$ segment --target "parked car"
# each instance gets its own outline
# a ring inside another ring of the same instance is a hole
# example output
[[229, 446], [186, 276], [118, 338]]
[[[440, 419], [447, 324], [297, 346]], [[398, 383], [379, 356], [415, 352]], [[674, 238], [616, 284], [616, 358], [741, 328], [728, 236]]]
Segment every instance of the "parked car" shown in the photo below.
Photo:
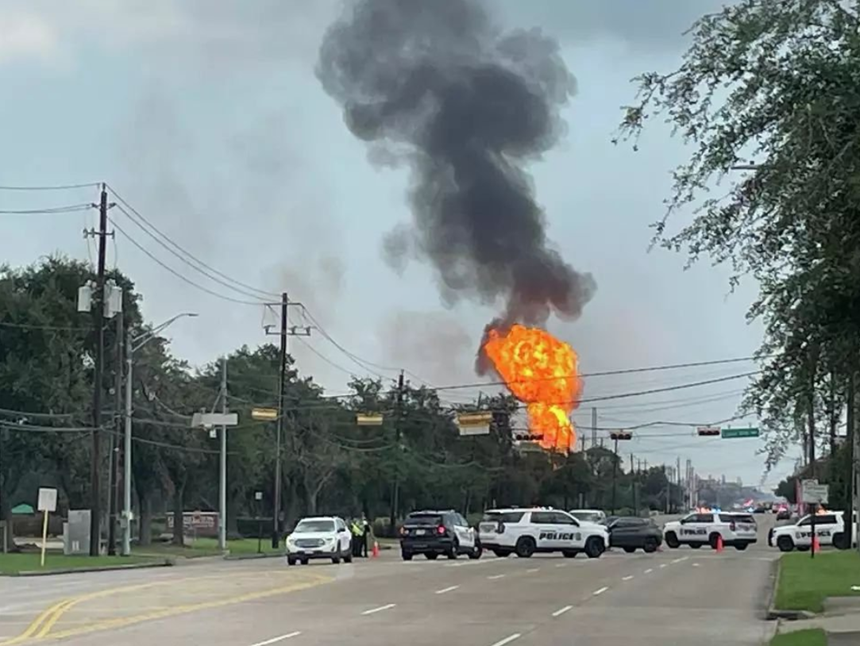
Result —
[[343, 519], [336, 517], [309, 517], [301, 520], [286, 540], [286, 556], [288, 565], [307, 564], [310, 559], [324, 558], [329, 559], [336, 564], [340, 563], [341, 559], [348, 563], [352, 561], [351, 542], [351, 535]]
[[633, 517], [622, 517], [616, 519], [608, 526], [610, 547], [619, 547], [628, 553], [632, 553], [641, 548], [648, 553], [654, 553], [662, 544], [663, 540], [662, 531], [652, 520]]
[[401, 553], [403, 560], [411, 560], [415, 554], [423, 554], [428, 560], [434, 560], [442, 553], [450, 559], [456, 559], [459, 554], [466, 554], [472, 559], [480, 558], [482, 550], [477, 531], [471, 527], [462, 515], [452, 510], [445, 511], [421, 511], [410, 513], [405, 520], [400, 531]]
[[781, 508], [776, 515], [776, 521], [785, 520], [791, 520], [791, 510], [787, 508]]

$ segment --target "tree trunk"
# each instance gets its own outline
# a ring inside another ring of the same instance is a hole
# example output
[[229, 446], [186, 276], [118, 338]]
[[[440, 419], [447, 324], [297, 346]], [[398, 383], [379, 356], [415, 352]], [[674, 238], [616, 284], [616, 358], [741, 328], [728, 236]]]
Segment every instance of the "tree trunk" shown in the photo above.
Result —
[[147, 546], [151, 545], [152, 539], [152, 498], [151, 493], [147, 491], [142, 494], [138, 493], [139, 503], [139, 535], [138, 542], [140, 546]]
[[317, 511], [317, 507], [318, 489], [307, 485], [305, 486], [306, 510], [307, 515], [315, 515]]
[[[229, 503], [226, 528], [228, 537], [239, 537], [238, 524], [239, 510], [242, 508], [243, 496], [241, 492], [235, 492], [230, 498]], [[260, 516], [259, 504], [255, 503], [255, 507], [253, 511], [254, 516]]]
[[172, 543], [176, 545], [184, 546], [184, 484], [174, 486], [173, 501], [173, 514], [174, 522]]

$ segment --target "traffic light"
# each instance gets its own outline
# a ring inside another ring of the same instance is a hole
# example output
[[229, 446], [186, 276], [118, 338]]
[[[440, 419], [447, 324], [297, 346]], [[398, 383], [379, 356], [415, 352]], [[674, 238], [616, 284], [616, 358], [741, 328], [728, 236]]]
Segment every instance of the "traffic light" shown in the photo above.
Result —
[[716, 427], [700, 427], [696, 429], [699, 436], [720, 436], [721, 432], [720, 428]]
[[615, 441], [630, 440], [632, 439], [632, 433], [629, 431], [614, 431], [610, 433], [610, 439]]

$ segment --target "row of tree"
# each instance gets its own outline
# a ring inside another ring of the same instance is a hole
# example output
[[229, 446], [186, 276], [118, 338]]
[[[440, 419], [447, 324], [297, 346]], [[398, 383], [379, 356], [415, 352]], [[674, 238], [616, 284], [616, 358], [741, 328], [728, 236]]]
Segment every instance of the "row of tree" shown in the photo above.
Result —
[[[760, 286], [759, 298], [752, 304], [747, 317], [763, 321], [766, 335], [759, 353], [763, 368], [748, 393], [746, 408], [759, 414], [766, 438], [769, 465], [781, 459], [788, 448], [802, 444], [810, 475], [836, 477], [816, 465], [815, 455], [836, 453], [860, 358], [860, 125], [860, 3], [840, 0], [743, 0], [699, 20], [691, 30], [692, 43], [680, 67], [669, 73], [647, 73], [639, 77], [639, 101], [627, 109], [620, 136], [637, 139], [649, 118], [663, 116], [694, 150], [689, 161], [677, 168], [667, 216], [656, 224], [656, 241], [671, 249], [688, 251], [691, 262], [702, 256], [733, 267], [732, 286], [748, 275]], [[692, 218], [673, 230], [678, 214], [693, 211]], [[853, 411], [848, 410], [849, 436], [853, 429]], [[839, 460], [833, 459], [829, 469], [839, 469]]]
[[[610, 509], [614, 473], [617, 508], [664, 509], [668, 501], [676, 506], [682, 495], [658, 467], [637, 474], [625, 473], [620, 458], [602, 446], [566, 456], [518, 450], [508, 417], [519, 405], [509, 396], [482, 397], [479, 403], [453, 407], [441, 401], [433, 389], [394, 381], [354, 378], [347, 396], [330, 397], [310, 376], [300, 374], [290, 362], [285, 384], [282, 499], [286, 527], [301, 515], [322, 512], [390, 519], [416, 508], [454, 508], [473, 515], [493, 505], [543, 504], [567, 508], [584, 504]], [[94, 335], [90, 316], [77, 312], [77, 288], [93, 279], [87, 264], [52, 257], [28, 268], [0, 271], [0, 506], [11, 526], [11, 507], [22, 502], [34, 503], [38, 486], [57, 486], [62, 510], [90, 507], [90, 486]], [[221, 393], [222, 370], [227, 369], [227, 406], [239, 415], [240, 424], [228, 432], [228, 533], [238, 534], [240, 518], [273, 514], [276, 423], [253, 421], [250, 410], [256, 407], [277, 407], [280, 359], [276, 346], [244, 347], [197, 370], [170, 354], [165, 339], [156, 336], [133, 354], [133, 498], [143, 543], [152, 537], [152, 519], [170, 511], [218, 509], [218, 442], [205, 431], [191, 428], [192, 413], [213, 408]], [[110, 486], [118, 487], [117, 479], [109, 477], [112, 455], [121, 460], [123, 408], [117, 389], [125, 378], [119, 354], [107, 352], [105, 378], [107, 395], [100, 426], [101, 441], [102, 504], [108, 505]], [[109, 277], [124, 289], [123, 329], [134, 337], [150, 332], [139, 311], [139, 296], [128, 278], [116, 272]], [[460, 437], [455, 421], [457, 411], [493, 411], [497, 417], [488, 436]], [[381, 413], [382, 426], [358, 426], [357, 414]], [[105, 321], [106, 347], [117, 346], [116, 322]], [[176, 516], [174, 540], [182, 541], [182, 519]]]

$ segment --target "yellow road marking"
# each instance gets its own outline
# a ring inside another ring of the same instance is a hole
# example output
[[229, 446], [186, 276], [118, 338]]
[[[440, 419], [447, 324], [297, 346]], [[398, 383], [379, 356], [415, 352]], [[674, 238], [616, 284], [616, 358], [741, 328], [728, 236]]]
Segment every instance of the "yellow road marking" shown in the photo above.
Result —
[[[220, 574], [192, 577], [168, 578], [136, 585], [105, 589], [90, 593], [64, 599], [47, 608], [36, 617], [21, 634], [0, 642], [0, 646], [15, 646], [30, 640], [64, 637], [69, 635], [100, 630], [103, 624], [108, 624], [112, 624], [117, 621], [124, 621], [123, 625], [160, 617], [165, 612], [164, 617], [210, 607], [216, 607], [291, 591], [291, 587], [278, 588], [213, 602], [173, 607], [169, 609], [122, 619], [98, 622], [86, 628], [65, 630], [58, 633], [50, 634], [51, 629], [68, 610], [80, 603], [107, 596], [161, 586], [213, 578], [233, 578], [255, 572], [251, 570], [244, 570], [227, 576]], [[310, 575], [314, 581], [302, 585], [294, 589], [300, 589], [332, 580], [331, 577]], [[114, 627], [111, 625], [105, 625], [104, 628]]]
[[[113, 629], [144, 622], [196, 611], [226, 606], [300, 590], [332, 581], [332, 577], [316, 575], [304, 582], [257, 592], [250, 593], [218, 600], [177, 606], [158, 611], [127, 617], [98, 621], [88, 626], [68, 629], [48, 634], [41, 638], [52, 639], [59, 639], [109, 629]], [[70, 608], [72, 604], [68, 607], [64, 608], [63, 613]]]

